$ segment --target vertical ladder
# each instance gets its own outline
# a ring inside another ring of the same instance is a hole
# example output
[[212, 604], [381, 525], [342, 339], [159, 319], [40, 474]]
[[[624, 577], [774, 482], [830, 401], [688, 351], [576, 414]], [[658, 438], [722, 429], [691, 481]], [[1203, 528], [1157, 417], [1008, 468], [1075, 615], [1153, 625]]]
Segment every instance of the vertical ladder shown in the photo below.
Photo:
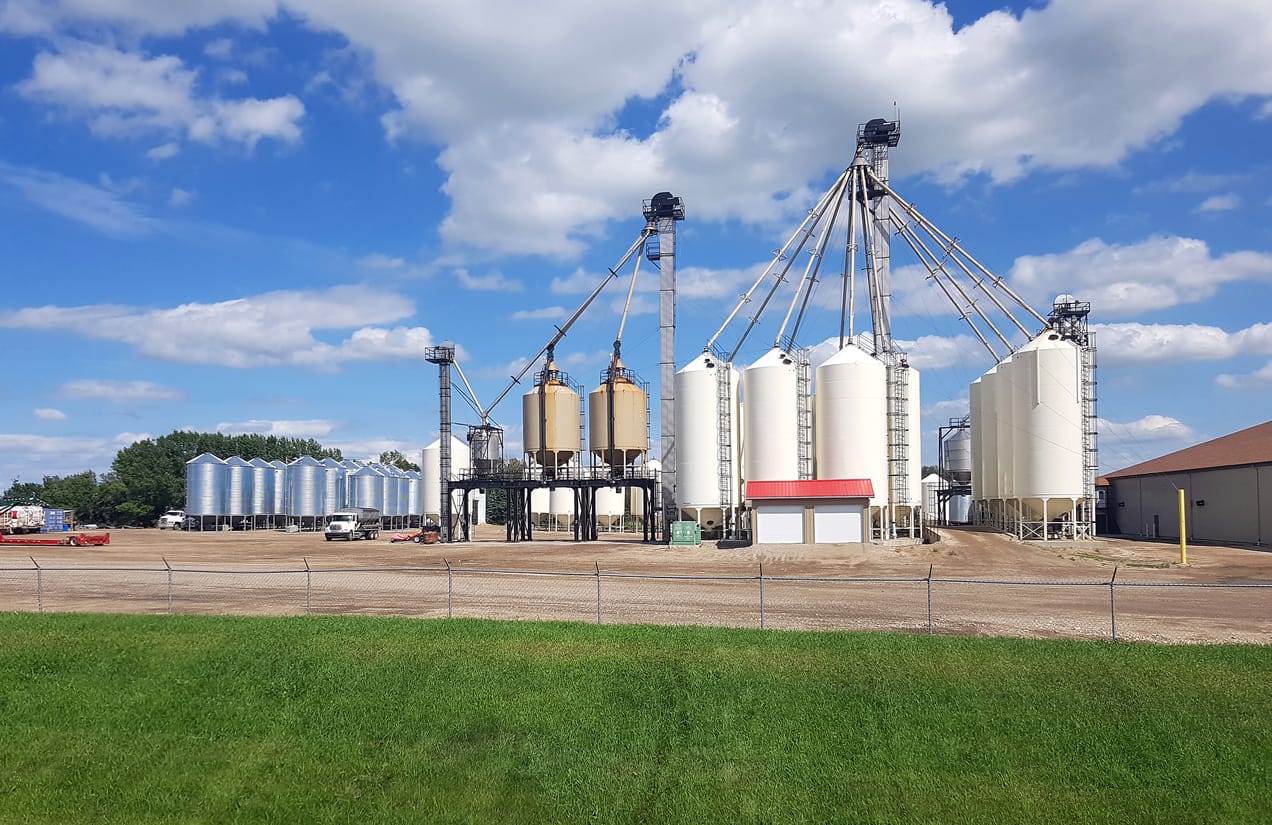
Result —
[[895, 514], [895, 507], [902, 504], [911, 504], [908, 483], [909, 458], [908, 385], [908, 366], [893, 353], [887, 366], [888, 420], [889, 505]]
[[810, 349], [805, 348], [794, 350], [797, 372], [797, 431], [799, 480], [813, 479], [813, 445], [811, 377]]
[[717, 445], [718, 483], [724, 526], [728, 524], [733, 501], [732, 483], [733, 471], [731, 434], [732, 428], [732, 403], [731, 369], [729, 364], [717, 358]]
[[1082, 420], [1083, 480], [1083, 501], [1079, 518], [1075, 518], [1076, 538], [1092, 538], [1095, 534], [1095, 520], [1096, 496], [1095, 481], [1098, 471], [1098, 421], [1096, 407], [1096, 356], [1095, 333], [1088, 333], [1086, 345], [1080, 347], [1081, 370], [1080, 381]]

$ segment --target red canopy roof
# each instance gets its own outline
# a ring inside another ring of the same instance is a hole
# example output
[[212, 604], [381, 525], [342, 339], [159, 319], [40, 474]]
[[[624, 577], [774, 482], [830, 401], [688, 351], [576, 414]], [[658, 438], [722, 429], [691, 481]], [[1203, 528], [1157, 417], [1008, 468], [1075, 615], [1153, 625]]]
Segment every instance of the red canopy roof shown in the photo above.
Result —
[[749, 499], [836, 498], [871, 498], [874, 494], [871, 479], [817, 479], [813, 480], [768, 481], [747, 481], [745, 487], [745, 497]]

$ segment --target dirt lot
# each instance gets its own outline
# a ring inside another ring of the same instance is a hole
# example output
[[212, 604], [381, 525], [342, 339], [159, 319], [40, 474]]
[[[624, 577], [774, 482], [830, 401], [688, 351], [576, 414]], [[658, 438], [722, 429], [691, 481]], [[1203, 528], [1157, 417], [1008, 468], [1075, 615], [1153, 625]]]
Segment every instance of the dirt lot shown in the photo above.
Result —
[[[378, 541], [328, 542], [314, 532], [183, 533], [118, 529], [107, 547], [0, 547], [0, 609], [273, 614], [336, 613], [596, 620], [599, 586], [602, 621], [758, 626], [761, 621], [761, 562], [764, 626], [772, 628], [826, 628], [928, 631], [928, 592], [935, 633], [1109, 638], [1116, 620], [1118, 638], [1173, 642], [1236, 641], [1272, 644], [1272, 587], [1216, 588], [1174, 585], [1272, 583], [1272, 553], [1240, 548], [1191, 546], [1188, 566], [1179, 566], [1177, 545], [1109, 539], [1066, 545], [1023, 544], [994, 533], [968, 529], [944, 529], [942, 542], [932, 545], [755, 546], [742, 549], [680, 548], [643, 544], [636, 535], [603, 534], [600, 542], [574, 543], [567, 534], [536, 533], [536, 542], [507, 544], [502, 528], [479, 527], [474, 542], [439, 545], [392, 544], [384, 533]], [[1107, 584], [1117, 567], [1114, 600]], [[537, 575], [486, 572], [531, 571]]]

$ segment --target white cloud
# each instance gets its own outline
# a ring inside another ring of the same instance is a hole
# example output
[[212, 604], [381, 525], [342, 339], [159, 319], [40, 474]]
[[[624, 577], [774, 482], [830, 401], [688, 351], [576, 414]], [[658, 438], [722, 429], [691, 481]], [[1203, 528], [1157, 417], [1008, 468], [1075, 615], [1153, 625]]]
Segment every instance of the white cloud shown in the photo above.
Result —
[[1009, 283], [1040, 311], [1049, 308], [1055, 295], [1066, 292], [1092, 304], [1093, 311], [1102, 317], [1126, 317], [1183, 304], [1202, 302], [1212, 297], [1223, 284], [1251, 280], [1272, 281], [1272, 254], [1252, 251], [1235, 252], [1214, 256], [1204, 241], [1190, 238], [1156, 236], [1136, 244], [1110, 244], [1098, 239], [1089, 240], [1064, 253], [1018, 257], [1009, 274]]
[[1131, 422], [1120, 423], [1100, 418], [1097, 424], [1099, 435], [1126, 441], [1189, 441], [1196, 437], [1194, 431], [1184, 423], [1172, 417], [1155, 414], [1151, 414]]
[[969, 415], [970, 409], [970, 403], [967, 397], [938, 401], [929, 405], [925, 404], [921, 409], [921, 416], [924, 420], [936, 423], [940, 426], [944, 426], [948, 419], [959, 418]]
[[406, 266], [406, 261], [399, 257], [390, 256], [380, 253], [371, 253], [358, 260], [358, 265], [371, 269], [396, 270], [404, 269]]
[[1208, 213], [1230, 211], [1239, 208], [1242, 202], [1240, 196], [1230, 193], [1228, 194], [1211, 196], [1205, 199], [1199, 206], [1197, 211], [1204, 213]]
[[1225, 360], [1239, 355], [1272, 354], [1272, 323], [1262, 323], [1231, 333], [1214, 326], [1195, 324], [1157, 324], [1117, 323], [1092, 325], [1091, 330], [1095, 333], [1101, 366], [1122, 366], [1138, 364]]
[[[750, 0], [572, 2], [435, 4], [289, 0], [287, 20], [344, 38], [397, 103], [382, 121], [390, 140], [422, 139], [439, 146], [452, 208], [440, 231], [449, 243], [520, 254], [575, 255], [613, 219], [638, 218], [639, 202], [672, 180], [699, 218], [774, 222], [808, 206], [807, 182], [849, 162], [842, 126], [890, 112], [893, 99], [904, 105], [904, 151], [894, 155], [894, 176], [925, 175], [955, 183], [977, 174], [1002, 183], [1035, 171], [1112, 167], [1136, 151], [1160, 144], [1206, 103], [1272, 96], [1272, 64], [1262, 44], [1272, 41], [1272, 15], [1252, 0], [1214, 0], [1202, 15], [1186, 0], [1057, 1], [1018, 13], [996, 10], [957, 30], [945, 5], [922, 0], [789, 4]], [[54, 102], [85, 111], [102, 133], [139, 128], [192, 129], [191, 107], [214, 119], [227, 114], [195, 94], [195, 77], [175, 58], [128, 55], [107, 47], [67, 47], [38, 68], [28, 93], [47, 88]], [[283, 14], [278, 0], [229, 0], [214, 4], [173, 3], [162, 0], [12, 0], [0, 9], [0, 25], [21, 32], [120, 31], [129, 34], [170, 34], [227, 23], [260, 28]], [[298, 138], [299, 101], [282, 98], [234, 114], [212, 131], [223, 139]], [[615, 113], [637, 101], [658, 100], [662, 110], [648, 134], [622, 131]], [[76, 76], [75, 68], [90, 81], [74, 91], [54, 80]], [[615, 48], [615, 32], [640, 48]], [[214, 41], [212, 54], [228, 50]]]
[[509, 316], [511, 320], [553, 320], [565, 318], [569, 312], [564, 307], [558, 306], [552, 306], [529, 310], [519, 310], [514, 312]]
[[65, 413], [60, 410], [52, 408], [35, 408], [32, 412], [36, 418], [47, 421], [65, 421], [69, 418]]
[[180, 400], [185, 397], [183, 391], [146, 381], [121, 381], [86, 379], [69, 381], [61, 386], [60, 393], [63, 397], [75, 399], [92, 399], [103, 400], [115, 403], [128, 403], [158, 401]]
[[1253, 373], [1245, 375], [1221, 374], [1216, 377], [1215, 381], [1219, 386], [1231, 389], [1240, 389], [1264, 387], [1272, 386], [1272, 361]]
[[42, 52], [35, 58], [31, 76], [16, 87], [23, 96], [86, 117], [95, 134], [119, 137], [154, 134], [185, 137], [203, 143], [238, 142], [250, 147], [266, 137], [291, 144], [300, 140], [299, 122], [305, 113], [302, 102], [290, 95], [264, 100], [256, 99], [228, 100], [200, 95], [197, 88], [198, 73], [186, 68], [179, 58], [169, 55], [150, 57], [137, 52], [124, 52], [110, 46], [63, 40], [58, 52]]
[[322, 440], [325, 447], [341, 450], [342, 455], [347, 459], [366, 461], [375, 461], [384, 451], [397, 450], [410, 461], [419, 462], [423, 448], [421, 444], [389, 437], [373, 437], [369, 438], [342, 440]]
[[966, 366], [970, 360], [975, 362], [992, 361], [988, 352], [977, 339], [969, 335], [958, 335], [952, 338], [930, 335], [911, 341], [896, 339], [898, 346], [908, 354], [908, 360], [911, 365], [920, 370], [939, 370], [957, 366]]
[[295, 420], [268, 420], [255, 419], [242, 422], [221, 422], [216, 425], [215, 432], [230, 434], [254, 434], [292, 438], [320, 438], [332, 432], [337, 426], [334, 422], [323, 419]]
[[[424, 350], [433, 343], [427, 328], [366, 326], [396, 321], [414, 314], [414, 302], [395, 293], [363, 286], [340, 286], [318, 291], [279, 291], [214, 303], [190, 303], [166, 309], [148, 309], [104, 305], [73, 307], [44, 306], [0, 312], [0, 327], [57, 331], [60, 335], [71, 329], [85, 337], [131, 344], [143, 355], [170, 362], [213, 364], [230, 367], [297, 366], [332, 372], [348, 361], [424, 359]], [[334, 345], [316, 338], [315, 331], [354, 329], [348, 338]]]
[[494, 272], [481, 276], [472, 275], [465, 269], [457, 269], [452, 273], [456, 280], [463, 288], [476, 291], [488, 291], [515, 292], [524, 290], [521, 282], [505, 277], [502, 273]]
[[204, 49], [204, 54], [215, 59], [224, 60], [228, 60], [233, 56], [234, 48], [233, 41], [228, 38], [218, 38], [208, 43]]
[[108, 188], [88, 184], [56, 174], [33, 169], [9, 166], [0, 161], [0, 182], [15, 187], [32, 203], [62, 217], [84, 224], [105, 235], [122, 238], [145, 235], [158, 231], [162, 224], [149, 216]]
[[169, 159], [175, 156], [179, 153], [180, 147], [178, 143], [174, 142], [168, 142], [156, 146], [147, 151], [146, 155], [150, 159], [155, 161]]
[[48, 436], [20, 433], [0, 433], [0, 476], [6, 483], [15, 478], [35, 482], [47, 475], [63, 476], [91, 469], [99, 472], [108, 468], [118, 451], [137, 441], [149, 438], [148, 433], [120, 433], [114, 436], [93, 437], [83, 436]]
[[170, 205], [177, 207], [185, 206], [192, 202], [194, 198], [194, 193], [174, 186], [169, 199]]

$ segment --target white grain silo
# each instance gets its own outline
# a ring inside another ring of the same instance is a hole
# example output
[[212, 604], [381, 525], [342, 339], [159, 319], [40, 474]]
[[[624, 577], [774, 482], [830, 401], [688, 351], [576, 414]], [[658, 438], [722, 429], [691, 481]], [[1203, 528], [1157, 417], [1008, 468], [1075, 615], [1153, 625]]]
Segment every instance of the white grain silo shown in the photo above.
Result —
[[531, 521], [535, 527], [542, 527], [547, 526], [549, 518], [550, 502], [550, 491], [545, 487], [531, 489], [529, 504]]
[[1043, 537], [1042, 524], [1073, 515], [1083, 494], [1083, 456], [1080, 354], [1077, 346], [1053, 331], [1048, 330], [1015, 352], [1014, 365], [1013, 423], [1014, 475], [1011, 497], [1018, 500], [1023, 536]]
[[409, 522], [408, 526], [419, 526], [424, 513], [423, 504], [423, 487], [421, 471], [407, 471], [407, 514]]
[[775, 347], [743, 371], [743, 396], [745, 400], [743, 415], [746, 437], [743, 452], [743, 477], [747, 480], [795, 480], [800, 478], [799, 455], [799, 423], [798, 370], [795, 360], [781, 348]]
[[[440, 525], [441, 488], [440, 453], [441, 441], [439, 437], [423, 449], [421, 470], [423, 498], [422, 506], [425, 519]], [[452, 435], [450, 453], [450, 480], [455, 480], [470, 470], [471, 450], [468, 444]], [[452, 520], [456, 517], [462, 505], [462, 491], [452, 489], [451, 496]]]
[[[698, 522], [708, 533], [724, 525], [725, 511], [736, 507], [741, 489], [740, 428], [742, 414], [739, 405], [740, 372], [730, 364], [725, 363], [708, 353], [702, 353], [675, 375], [675, 397], [677, 490], [676, 495], [682, 518]], [[721, 490], [721, 474], [727, 474], [727, 495]], [[727, 468], [722, 458], [722, 450], [727, 457]], [[720, 432], [727, 419], [728, 430]], [[721, 398], [726, 410], [721, 410]]]
[[[588, 417], [589, 449], [602, 463], [614, 467], [625, 467], [637, 461], [649, 449], [648, 395], [618, 362], [612, 369], [613, 379], [602, 383], [588, 395]], [[611, 382], [613, 387], [611, 409]]]
[[983, 501], [984, 459], [984, 437], [983, 392], [983, 376], [974, 380], [969, 386], [969, 428], [971, 497], [974, 502]]
[[364, 465], [349, 473], [346, 480], [347, 486], [348, 506], [373, 508], [383, 511], [384, 504], [383, 497], [384, 490], [383, 475], [376, 465]]
[[572, 528], [575, 516], [575, 491], [568, 487], [556, 487], [550, 491], [549, 504], [549, 516], [554, 529], [568, 530]]
[[818, 478], [831, 479], [869, 478], [875, 494], [870, 501], [870, 523], [881, 523], [881, 513], [888, 505], [887, 388], [886, 368], [881, 362], [855, 346], [848, 345], [828, 359], [816, 370], [815, 425], [816, 465]]
[[622, 488], [602, 487], [597, 489], [595, 503], [598, 527], [610, 530], [622, 530], [625, 512], [625, 499]]
[[522, 396], [524, 450], [528, 458], [542, 469], [545, 477], [555, 477], [558, 469], [565, 466], [580, 451], [580, 395], [568, 385], [566, 377], [558, 370], [552, 361], [545, 368], [545, 381]]

